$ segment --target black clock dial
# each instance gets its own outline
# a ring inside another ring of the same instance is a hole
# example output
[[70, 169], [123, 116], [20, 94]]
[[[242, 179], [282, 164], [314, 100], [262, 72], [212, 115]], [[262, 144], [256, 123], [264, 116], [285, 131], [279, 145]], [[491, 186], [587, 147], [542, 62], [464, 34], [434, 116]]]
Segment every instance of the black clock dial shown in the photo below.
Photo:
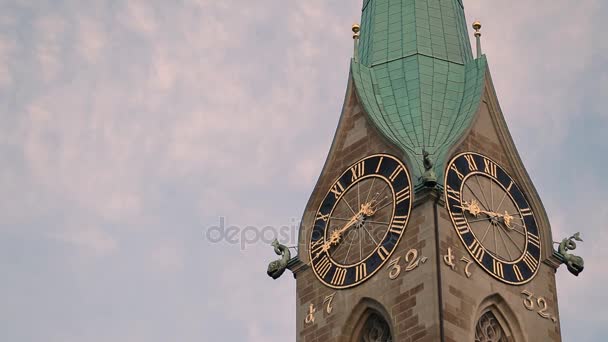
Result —
[[331, 186], [317, 211], [309, 245], [309, 255], [313, 271], [319, 280], [329, 287], [340, 289], [358, 285], [370, 278], [382, 267], [395, 249], [407, 225], [411, 209], [412, 199], [411, 183], [408, 171], [404, 164], [395, 157], [383, 153], [367, 157], [350, 166]]
[[476, 153], [464, 153], [455, 157], [449, 164], [446, 172], [445, 187], [446, 205], [456, 231], [469, 253], [482, 268], [496, 278], [506, 283], [518, 285], [527, 283], [535, 276], [539, 268], [541, 256], [541, 241], [538, 226], [532, 209], [520, 188], [510, 175], [492, 159]]

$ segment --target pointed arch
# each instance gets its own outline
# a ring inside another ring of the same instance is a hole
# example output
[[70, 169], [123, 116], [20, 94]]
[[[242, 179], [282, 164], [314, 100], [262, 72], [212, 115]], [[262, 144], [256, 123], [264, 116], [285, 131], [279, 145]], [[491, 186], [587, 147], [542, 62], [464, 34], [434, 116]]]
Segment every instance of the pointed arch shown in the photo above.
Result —
[[475, 342], [509, 342], [509, 333], [505, 332], [505, 328], [501, 324], [491, 310], [487, 311], [478, 319], [475, 330]]
[[382, 304], [370, 298], [363, 298], [354, 308], [343, 329], [340, 342], [357, 342], [394, 341], [394, 330], [390, 316]]
[[514, 312], [500, 294], [493, 294], [485, 299], [481, 302], [476, 313], [474, 324], [471, 330], [473, 335], [469, 341], [490, 342], [526, 342], [522, 330], [521, 325]]

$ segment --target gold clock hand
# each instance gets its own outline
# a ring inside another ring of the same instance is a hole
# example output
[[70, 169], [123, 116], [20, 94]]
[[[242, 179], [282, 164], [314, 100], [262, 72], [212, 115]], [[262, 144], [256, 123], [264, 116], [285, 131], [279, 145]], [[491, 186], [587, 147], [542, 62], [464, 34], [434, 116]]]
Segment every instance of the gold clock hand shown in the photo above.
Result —
[[462, 206], [456, 206], [468, 212], [475, 217], [477, 217], [481, 214], [485, 214], [491, 218], [501, 218], [508, 226], [510, 228], [513, 217], [506, 212], [505, 214], [501, 214], [491, 211], [482, 210], [479, 205], [480, 204], [474, 199], [470, 202], [464, 201]]
[[501, 215], [503, 221], [506, 226], [511, 230], [515, 229], [514, 228], [514, 226], [512, 224], [513, 216], [509, 215], [507, 211], [505, 211], [504, 215]]
[[345, 224], [345, 226], [339, 230], [334, 231], [331, 235], [329, 240], [324, 243], [321, 249], [316, 255], [315, 258], [318, 258], [321, 254], [329, 251], [332, 245], [335, 245], [339, 243], [341, 239], [342, 233], [355, 223], [359, 214], [358, 214], [354, 216]]
[[341, 240], [342, 235], [354, 225], [358, 222], [365, 217], [370, 217], [374, 215], [376, 211], [374, 207], [376, 201], [372, 200], [372, 201], [362, 204], [359, 212], [354, 215], [342, 228], [332, 233], [329, 241], [328, 242], [329, 246], [333, 245], [337, 245]]
[[477, 217], [482, 213], [482, 211], [477, 201], [473, 199], [471, 202], [463, 201], [461, 206], [457, 206], [455, 207], [461, 208], [464, 212], [468, 211], [472, 216]]
[[330, 239], [328, 242], [329, 246], [338, 244], [341, 240], [341, 238], [344, 232], [345, 232], [356, 223], [357, 223], [359, 219], [362, 214], [363, 209], [362, 209], [352, 217], [343, 227], [338, 230], [334, 231], [331, 235]]

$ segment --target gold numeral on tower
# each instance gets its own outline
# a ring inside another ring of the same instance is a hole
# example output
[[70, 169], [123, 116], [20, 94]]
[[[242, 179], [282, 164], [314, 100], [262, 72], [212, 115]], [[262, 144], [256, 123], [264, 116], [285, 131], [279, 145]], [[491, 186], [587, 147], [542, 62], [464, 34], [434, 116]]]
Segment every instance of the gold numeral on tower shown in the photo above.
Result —
[[504, 278], [504, 270], [503, 265], [501, 262], [494, 259], [493, 260], [493, 273], [499, 277], [502, 278]]
[[328, 257], [329, 256], [324, 256], [319, 262], [317, 266], [317, 271], [319, 275], [323, 278], [328, 274], [332, 267], [332, 265]]
[[454, 171], [457, 175], [460, 180], [463, 180], [464, 176], [458, 169], [455, 164], [452, 164], [450, 168], [450, 170]]
[[526, 252], [524, 256], [523, 260], [531, 271], [534, 272], [534, 271], [538, 265], [538, 261], [528, 252]]
[[506, 191], [509, 192], [510, 192], [514, 184], [514, 183], [515, 182], [511, 181], [509, 186], [507, 187]]
[[320, 239], [314, 242], [311, 246], [311, 258], [314, 259], [315, 259], [322, 253], [323, 249], [325, 243], [323, 238], [320, 238]]
[[462, 214], [458, 213], [453, 213], [453, 220], [456, 227], [460, 235], [461, 234], [465, 234], [469, 232], [469, 227], [466, 219]]
[[392, 223], [390, 231], [394, 233], [399, 234], [404, 230], [407, 219], [407, 216], [395, 216]]
[[367, 270], [365, 262], [362, 263], [356, 266], [355, 273], [355, 278], [357, 282], [361, 280], [367, 276]]
[[521, 209], [521, 215], [524, 216], [531, 216], [533, 214], [531, 208], [527, 208], [525, 209]]
[[447, 186], [447, 193], [448, 197], [455, 200], [459, 203], [460, 203], [460, 199], [461, 195], [460, 191], [457, 191], [453, 189], [448, 185]]
[[484, 172], [494, 177], [495, 179], [497, 176], [497, 166], [495, 163], [488, 159], [484, 159], [484, 166], [485, 164]]
[[478, 168], [473, 155], [465, 155], [465, 159], [467, 160], [469, 169], [471, 171], [477, 171], [478, 169]]
[[483, 248], [479, 243], [477, 240], [474, 240], [469, 247], [469, 249], [471, 253], [476, 259], [480, 261], [482, 260], [485, 253], [485, 252]]
[[392, 233], [399, 235], [401, 235], [404, 229], [404, 226], [392, 225], [390, 231]]
[[375, 171], [375, 173], [379, 173], [384, 157], [381, 157], [379, 160], [377, 167]]
[[390, 182], [394, 182], [400, 173], [404, 170], [402, 166], [400, 165], [398, 165], [396, 169], [394, 171], [389, 178], [392, 181]]
[[330, 214], [324, 214], [320, 212], [318, 212], [315, 221], [317, 221], [321, 220], [325, 222], [327, 222], [330, 216]]
[[537, 236], [533, 234], [529, 233], [528, 236], [529, 242], [535, 246], [539, 248], [540, 248], [540, 238]]
[[331, 281], [332, 284], [335, 285], [340, 286], [344, 284], [346, 277], [347, 270], [342, 268], [337, 267]]
[[337, 199], [341, 196], [344, 191], [344, 188], [340, 182], [338, 181], [332, 188], [330, 191], [334, 194], [336, 199]]
[[410, 187], [408, 186], [396, 194], [396, 200], [395, 198], [396, 204], [402, 203], [401, 202], [410, 198]]
[[386, 260], [387, 256], [388, 258], [389, 253], [385, 247], [384, 246], [380, 246], [378, 250], [378, 254], [382, 261]]
[[513, 269], [516, 277], [518, 281], [522, 281], [524, 279], [520, 269], [519, 269], [518, 265], [513, 265]]
[[352, 167], [350, 170], [352, 174], [351, 181], [354, 182], [365, 174], [365, 161], [361, 161], [361, 162]]

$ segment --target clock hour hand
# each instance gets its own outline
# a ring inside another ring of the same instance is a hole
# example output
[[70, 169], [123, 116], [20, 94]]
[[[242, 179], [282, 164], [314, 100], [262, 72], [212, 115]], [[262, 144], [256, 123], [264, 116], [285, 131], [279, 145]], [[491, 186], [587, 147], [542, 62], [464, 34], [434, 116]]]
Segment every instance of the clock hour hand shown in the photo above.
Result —
[[463, 201], [461, 206], [455, 206], [461, 209], [465, 212], [467, 212], [471, 215], [477, 218], [480, 214], [485, 213], [487, 213], [480, 208], [479, 204], [474, 198], [471, 202]]
[[515, 229], [512, 225], [513, 216], [509, 215], [507, 211], [503, 214], [497, 213], [492, 211], [488, 211], [482, 210], [478, 202], [474, 198], [471, 202], [463, 201], [462, 206], [458, 206], [459, 208], [475, 217], [479, 217], [479, 215], [483, 214], [487, 215], [489, 220], [501, 220], [509, 230]]

